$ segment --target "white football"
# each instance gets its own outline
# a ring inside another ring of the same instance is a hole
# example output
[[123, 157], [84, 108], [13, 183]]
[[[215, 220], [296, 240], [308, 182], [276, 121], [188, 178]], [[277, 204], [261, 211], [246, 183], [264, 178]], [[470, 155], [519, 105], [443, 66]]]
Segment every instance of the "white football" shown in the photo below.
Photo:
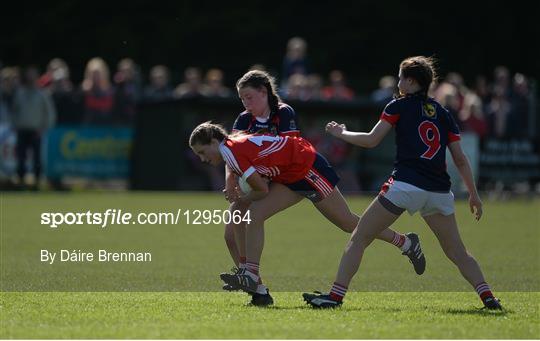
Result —
[[245, 179], [240, 177], [238, 180], [238, 184], [241, 191], [245, 194], [249, 194], [252, 190], [251, 186], [249, 184]]

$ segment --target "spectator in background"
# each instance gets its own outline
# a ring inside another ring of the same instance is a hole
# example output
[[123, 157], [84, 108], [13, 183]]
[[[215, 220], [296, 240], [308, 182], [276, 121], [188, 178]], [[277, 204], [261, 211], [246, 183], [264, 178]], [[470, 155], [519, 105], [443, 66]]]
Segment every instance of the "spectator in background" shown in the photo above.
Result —
[[57, 113], [57, 124], [68, 124], [79, 123], [82, 121], [81, 112], [83, 111], [80, 93], [76, 91], [70, 79], [70, 73], [69, 68], [66, 62], [59, 58], [54, 58], [48, 63], [47, 70], [40, 78], [38, 82], [40, 86], [46, 90], [53, 100]]
[[83, 81], [82, 86], [84, 109], [84, 123], [91, 124], [108, 124], [112, 123], [112, 116], [114, 101], [114, 90], [110, 82], [109, 73], [109, 68], [103, 59], [97, 57], [91, 59], [87, 64]]
[[307, 81], [307, 77], [303, 74], [298, 73], [290, 76], [286, 85], [287, 93], [283, 95], [288, 99], [293, 100], [305, 101], [309, 99], [308, 86]]
[[345, 76], [341, 70], [332, 70], [329, 75], [329, 85], [322, 88], [322, 98], [325, 100], [350, 101], [354, 99], [355, 95], [354, 91], [349, 87], [347, 86]]
[[382, 77], [379, 81], [379, 88], [371, 94], [371, 99], [379, 105], [384, 105], [389, 102], [397, 91], [397, 82], [395, 76], [387, 75]]
[[500, 138], [507, 136], [507, 123], [508, 117], [511, 111], [511, 104], [507, 96], [507, 92], [503, 84], [499, 84], [494, 87], [493, 90], [492, 98], [486, 110], [489, 129], [491, 135]]
[[289, 79], [287, 86], [287, 93], [282, 96], [292, 100], [306, 101], [321, 100], [322, 82], [322, 78], [317, 74], [304, 75], [302, 74], [293, 74]]
[[481, 98], [473, 92], [470, 92], [465, 96], [462, 110], [459, 113], [459, 121], [463, 132], [471, 132], [475, 133], [478, 137], [483, 138], [487, 133], [487, 124], [483, 110], [483, 104]]
[[27, 172], [26, 165], [27, 151], [30, 150], [33, 157], [33, 167], [35, 179], [34, 189], [38, 189], [41, 172], [41, 140], [46, 131], [55, 124], [56, 118], [56, 113], [54, 105], [48, 93], [39, 88], [38, 84], [39, 72], [36, 67], [31, 66], [26, 69], [23, 76], [22, 86], [16, 91], [13, 103], [12, 125], [16, 132], [17, 136], [16, 154], [17, 162], [17, 174], [19, 178], [19, 182], [23, 187], [25, 184], [25, 176]]
[[440, 83], [434, 91], [434, 96], [435, 100], [439, 102], [442, 106], [446, 108], [454, 118], [460, 129], [463, 129], [462, 123], [459, 119], [459, 115], [461, 104], [458, 91], [455, 85], [451, 83], [445, 81], [445, 82]]
[[323, 84], [322, 77], [318, 74], [314, 73], [307, 76], [307, 92], [308, 92], [307, 96], [308, 100], [315, 100], [317, 101], [322, 99], [322, 96], [321, 96]]
[[157, 65], [151, 68], [149, 76], [149, 83], [146, 87], [144, 91], [144, 98], [148, 100], [157, 101], [161, 101], [171, 99], [173, 96], [173, 91], [170, 85], [170, 75], [169, 70], [166, 66], [162, 65]]
[[[307, 57], [307, 42], [303, 38], [299, 37], [294, 37], [288, 40], [285, 56], [283, 60], [282, 71], [282, 88], [285, 88], [288, 82], [289, 78], [294, 74], [299, 74], [306, 75], [310, 72]], [[282, 89], [286, 92], [288, 90]]]
[[529, 89], [527, 77], [520, 73], [516, 73], [513, 78], [513, 82], [511, 102], [511, 109], [508, 115], [507, 122], [507, 133], [508, 137], [521, 138], [525, 138], [529, 136], [528, 118], [530, 101], [529, 103]]
[[490, 95], [491, 97], [489, 86], [486, 77], [480, 75], [476, 77], [475, 82], [474, 88], [473, 90], [480, 98], [484, 107], [488, 106], [490, 99]]
[[187, 67], [184, 72], [184, 82], [177, 86], [174, 91], [173, 96], [177, 98], [191, 98], [196, 97], [203, 96], [205, 92], [205, 87], [202, 82], [201, 73], [200, 69], [196, 67]]
[[136, 113], [136, 105], [140, 97], [140, 82], [137, 67], [133, 60], [129, 58], [123, 58], [118, 64], [117, 71], [113, 77], [115, 88], [114, 103], [114, 107], [113, 111], [115, 115], [114, 122], [121, 124], [132, 124]]
[[39, 77], [38, 82], [39, 87], [44, 88], [48, 88], [53, 82], [55, 80], [69, 79], [69, 77], [66, 77], [66, 73], [70, 73], [68, 69], [67, 64], [63, 59], [59, 58], [55, 58], [50, 60], [48, 64], [45, 72]]
[[204, 95], [210, 97], [217, 97], [226, 98], [232, 96], [231, 90], [224, 85], [224, 78], [223, 71], [216, 68], [214, 68], [207, 71], [205, 78]]
[[[505, 66], [499, 65], [494, 70], [494, 81], [493, 88], [497, 87], [499, 92], [502, 90], [506, 98], [511, 98], [511, 80], [510, 73], [509, 69]], [[491, 90], [495, 92], [495, 89]]]
[[0, 123], [3, 122], [10, 121], [13, 108], [13, 103], [15, 95], [16, 90], [20, 85], [20, 70], [16, 67], [5, 67], [0, 70]]
[[465, 96], [469, 91], [464, 83], [463, 77], [459, 73], [455, 72], [449, 72], [445, 78], [445, 83], [448, 83], [454, 86], [456, 90], [455, 96], [458, 97], [454, 100], [458, 102], [453, 103], [455, 112], [460, 112], [463, 107]]

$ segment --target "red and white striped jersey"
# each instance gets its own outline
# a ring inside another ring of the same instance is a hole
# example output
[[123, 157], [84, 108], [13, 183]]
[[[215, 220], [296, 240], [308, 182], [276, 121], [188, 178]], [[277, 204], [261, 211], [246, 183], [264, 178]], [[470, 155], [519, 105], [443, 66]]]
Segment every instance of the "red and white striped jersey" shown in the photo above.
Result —
[[278, 183], [289, 184], [300, 180], [304, 178], [312, 166], [315, 159], [316, 152], [311, 143], [301, 137], [281, 136], [257, 135], [238, 135], [225, 139], [220, 145], [220, 152], [225, 162], [236, 174], [245, 179], [250, 176], [253, 172], [257, 172], [261, 175], [269, 178]]

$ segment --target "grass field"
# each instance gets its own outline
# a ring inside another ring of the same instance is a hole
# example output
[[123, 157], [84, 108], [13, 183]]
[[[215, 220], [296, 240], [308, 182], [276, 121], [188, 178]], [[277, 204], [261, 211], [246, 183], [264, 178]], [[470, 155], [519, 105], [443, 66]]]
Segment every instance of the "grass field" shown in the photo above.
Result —
[[[457, 216], [465, 243], [481, 264], [488, 281], [507, 309], [502, 314], [477, 310], [482, 305], [469, 286], [444, 256], [433, 235], [418, 216], [403, 215], [393, 228], [404, 232], [413, 231], [419, 233], [428, 263], [426, 273], [419, 278], [396, 248], [381, 242], [375, 242], [366, 253], [365, 260], [351, 287], [343, 308], [331, 311], [315, 311], [303, 305], [301, 291], [328, 290], [348, 236], [330, 225], [305, 201], [273, 218], [267, 223], [266, 244], [261, 266], [262, 274], [275, 299], [275, 306], [267, 309], [247, 307], [248, 295], [221, 292], [218, 275], [232, 266], [222, 238], [222, 225], [188, 225], [184, 220], [176, 225], [113, 225], [103, 229], [94, 225], [61, 226], [55, 229], [39, 224], [42, 212], [68, 212], [105, 211], [108, 207], [136, 213], [202, 209], [223, 209], [227, 206], [220, 195], [189, 193], [2, 193], [0, 204], [1, 279], [0, 338], [344, 338], [538, 338], [540, 334], [540, 199], [485, 203], [485, 216], [478, 224], [468, 212], [465, 202], [457, 202]], [[40, 249], [58, 250], [63, 249], [96, 251], [101, 248], [114, 251], [143, 250], [152, 253], [152, 263], [56, 263], [50, 265], [40, 261]], [[365, 197], [349, 197], [353, 211], [361, 212], [370, 201]]]
[[8, 293], [3, 294], [2, 338], [104, 338], [108, 339], [125, 338], [206, 338], [240, 339], [244, 338], [349, 339], [380, 338], [467, 338], [492, 339], [539, 338], [538, 302], [540, 297], [539, 293], [501, 293], [508, 310], [505, 314], [479, 311], [475, 295], [470, 293], [352, 293], [343, 308], [330, 311], [315, 311], [302, 304], [299, 293], [274, 293], [278, 304], [271, 308], [246, 307], [242, 303], [248, 295], [219, 293]]

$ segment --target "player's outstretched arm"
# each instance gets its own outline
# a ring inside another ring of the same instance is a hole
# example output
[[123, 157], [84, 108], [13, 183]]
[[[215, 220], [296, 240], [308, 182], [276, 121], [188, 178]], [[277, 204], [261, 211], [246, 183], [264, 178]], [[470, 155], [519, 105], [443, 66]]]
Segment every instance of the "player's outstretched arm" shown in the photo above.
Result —
[[347, 131], [345, 124], [339, 124], [333, 121], [328, 123], [326, 126], [326, 131], [330, 134], [343, 140], [349, 143], [360, 146], [366, 148], [371, 148], [376, 147], [392, 128], [392, 125], [386, 121], [380, 120], [373, 128], [369, 133], [361, 132], [357, 132]]
[[468, 160], [462, 149], [459, 141], [456, 141], [449, 144], [448, 147], [451, 153], [454, 162], [468, 190], [469, 194], [469, 203], [471, 212], [475, 215], [476, 220], [480, 219], [482, 215], [482, 202], [477, 191], [476, 185], [475, 185], [470, 165]]

